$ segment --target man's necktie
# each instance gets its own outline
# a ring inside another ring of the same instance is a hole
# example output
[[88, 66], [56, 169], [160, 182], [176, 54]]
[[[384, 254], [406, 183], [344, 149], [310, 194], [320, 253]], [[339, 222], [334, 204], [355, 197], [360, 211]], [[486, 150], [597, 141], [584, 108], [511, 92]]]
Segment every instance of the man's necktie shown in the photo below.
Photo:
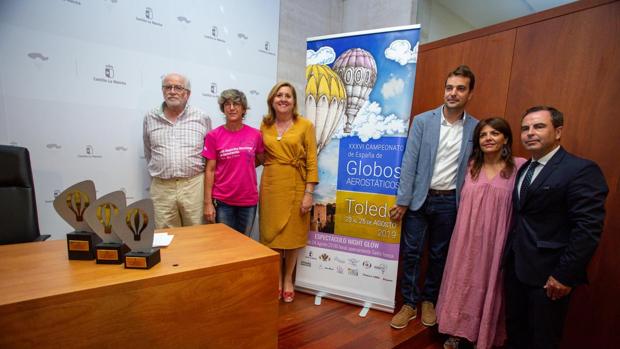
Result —
[[526, 173], [522, 183], [521, 186], [520, 193], [520, 197], [518, 198], [522, 199], [525, 195], [525, 194], [531, 183], [535, 168], [540, 164], [536, 161], [532, 161]]

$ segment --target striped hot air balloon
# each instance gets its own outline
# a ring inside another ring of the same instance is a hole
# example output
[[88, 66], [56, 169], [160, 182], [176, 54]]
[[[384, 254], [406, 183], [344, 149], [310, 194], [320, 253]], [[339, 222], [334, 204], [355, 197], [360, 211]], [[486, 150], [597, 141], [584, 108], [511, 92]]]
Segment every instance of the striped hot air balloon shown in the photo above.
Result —
[[346, 89], [347, 98], [346, 109], [346, 122], [344, 128], [345, 133], [351, 132], [352, 128], [352, 124], [359, 110], [367, 100], [376, 82], [377, 76], [377, 70], [376, 63], [372, 55], [367, 51], [360, 48], [352, 48], [341, 54], [336, 60], [333, 65], [333, 70], [339, 75], [343, 82]]

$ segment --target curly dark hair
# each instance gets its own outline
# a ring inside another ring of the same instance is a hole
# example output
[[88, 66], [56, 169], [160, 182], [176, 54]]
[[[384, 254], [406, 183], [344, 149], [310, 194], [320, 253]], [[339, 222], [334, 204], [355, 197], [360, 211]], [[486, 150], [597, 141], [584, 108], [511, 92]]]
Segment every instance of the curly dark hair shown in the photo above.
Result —
[[491, 117], [479, 122], [474, 130], [473, 137], [473, 149], [469, 160], [470, 162], [470, 172], [472, 179], [476, 180], [478, 177], [484, 162], [484, 154], [480, 145], [480, 134], [483, 128], [487, 125], [502, 133], [507, 141], [503, 147], [500, 155], [502, 160], [505, 162], [505, 167], [501, 170], [500, 174], [502, 178], [509, 178], [515, 169], [515, 165], [512, 153], [512, 132], [509, 124], [505, 119], [498, 117]]

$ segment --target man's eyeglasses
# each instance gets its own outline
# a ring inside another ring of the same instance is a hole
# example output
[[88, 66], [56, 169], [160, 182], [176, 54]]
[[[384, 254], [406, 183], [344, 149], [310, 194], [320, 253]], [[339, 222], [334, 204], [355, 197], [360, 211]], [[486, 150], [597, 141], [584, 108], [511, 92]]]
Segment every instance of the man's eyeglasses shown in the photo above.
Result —
[[186, 90], [186, 88], [182, 86], [178, 85], [164, 85], [163, 84], [162, 89], [167, 92], [175, 91], [182, 92]]

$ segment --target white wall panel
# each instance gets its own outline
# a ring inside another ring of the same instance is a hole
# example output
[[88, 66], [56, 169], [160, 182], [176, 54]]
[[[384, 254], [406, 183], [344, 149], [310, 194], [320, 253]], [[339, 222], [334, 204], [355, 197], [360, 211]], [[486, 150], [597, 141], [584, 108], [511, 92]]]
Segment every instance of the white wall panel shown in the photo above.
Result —
[[0, 143], [24, 146], [30, 149], [42, 233], [51, 234], [55, 239], [63, 238], [70, 228], [53, 212], [52, 201], [60, 191], [80, 180], [94, 179], [99, 196], [123, 188], [130, 203], [148, 196], [149, 181], [143, 156], [142, 135], [142, 122], [145, 112], [162, 102], [160, 85], [162, 75], [174, 71], [186, 74], [193, 83], [190, 103], [207, 111], [216, 126], [224, 123], [215, 98], [225, 88], [237, 88], [245, 92], [251, 107], [246, 122], [256, 128], [266, 110], [265, 97], [276, 80], [280, 0], [189, 1], [145, 0], [104, 0], [98, 1], [76, 0], [4, 0], [0, 5]]

